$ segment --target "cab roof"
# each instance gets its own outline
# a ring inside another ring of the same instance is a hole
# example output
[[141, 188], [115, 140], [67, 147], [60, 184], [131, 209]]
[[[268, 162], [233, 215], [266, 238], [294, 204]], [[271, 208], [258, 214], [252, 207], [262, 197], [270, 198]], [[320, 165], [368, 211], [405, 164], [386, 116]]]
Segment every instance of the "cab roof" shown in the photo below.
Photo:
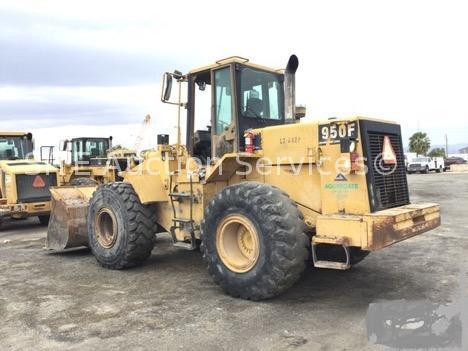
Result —
[[27, 132], [13, 131], [0, 131], [0, 136], [24, 136], [28, 134]]
[[280, 73], [280, 74], [284, 73], [284, 69], [276, 69], [269, 67], [264, 66], [255, 64], [250, 62], [249, 59], [238, 56], [232, 56], [216, 61], [215, 63], [197, 68], [193, 69], [194, 70], [189, 71], [189, 74], [195, 74], [203, 72], [232, 63], [239, 63], [249, 67], [263, 70], [274, 73]]
[[76, 138], [72, 138], [68, 140], [77, 140], [86, 139], [103, 140], [108, 140], [112, 138], [110, 137], [74, 137]]

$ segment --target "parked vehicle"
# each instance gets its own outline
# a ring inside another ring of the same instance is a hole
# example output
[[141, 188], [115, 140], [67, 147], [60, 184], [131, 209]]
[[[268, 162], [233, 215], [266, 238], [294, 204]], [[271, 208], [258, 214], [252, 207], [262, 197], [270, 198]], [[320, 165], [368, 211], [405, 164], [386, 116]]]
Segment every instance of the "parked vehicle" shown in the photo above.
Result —
[[[89, 185], [100, 184], [123, 180], [117, 173], [133, 167], [137, 164], [136, 153], [132, 150], [120, 147], [111, 151], [112, 147], [112, 137], [79, 137], [61, 141], [60, 150], [67, 153], [66, 158], [61, 160], [59, 165], [57, 166], [60, 170], [59, 175], [59, 186], [70, 185], [74, 186], [81, 185]], [[41, 149], [41, 161], [52, 163], [54, 159], [54, 146], [43, 146]]]
[[5, 218], [21, 219], [28, 217], [37, 216], [41, 224], [47, 224], [49, 220], [49, 216], [51, 208], [51, 195], [48, 187], [57, 185], [58, 171], [55, 167], [45, 162], [41, 162], [33, 159], [34, 144], [32, 134], [24, 132], [0, 131], [0, 225]]
[[466, 160], [461, 157], [450, 157], [446, 159], [445, 160], [445, 170], [450, 169], [450, 166], [457, 164], [466, 164], [467, 162]]
[[421, 173], [428, 173], [431, 171], [435, 171], [439, 173], [445, 170], [445, 163], [443, 157], [427, 157], [416, 157], [409, 161], [407, 167], [407, 171], [409, 174], [418, 172]]

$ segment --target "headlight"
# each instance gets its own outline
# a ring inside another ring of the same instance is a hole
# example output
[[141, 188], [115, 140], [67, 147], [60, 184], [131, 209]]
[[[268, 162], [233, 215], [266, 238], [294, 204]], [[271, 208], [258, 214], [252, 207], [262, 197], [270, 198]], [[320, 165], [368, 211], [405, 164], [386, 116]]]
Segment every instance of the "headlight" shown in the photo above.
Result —
[[350, 152], [352, 152], [356, 151], [356, 141], [351, 141], [350, 144], [350, 148], [349, 146]]
[[5, 183], [7, 184], [11, 183], [12, 178], [11, 175], [5, 175]]

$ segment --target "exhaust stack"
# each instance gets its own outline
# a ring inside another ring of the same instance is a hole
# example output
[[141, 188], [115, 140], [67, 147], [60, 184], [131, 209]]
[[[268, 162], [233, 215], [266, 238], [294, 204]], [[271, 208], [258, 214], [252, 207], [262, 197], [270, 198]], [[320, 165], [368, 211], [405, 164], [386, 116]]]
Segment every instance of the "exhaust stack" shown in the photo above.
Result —
[[295, 73], [298, 67], [299, 63], [298, 57], [294, 54], [290, 56], [287, 64], [284, 75], [284, 82], [285, 104], [285, 119], [287, 123], [293, 123], [295, 120]]

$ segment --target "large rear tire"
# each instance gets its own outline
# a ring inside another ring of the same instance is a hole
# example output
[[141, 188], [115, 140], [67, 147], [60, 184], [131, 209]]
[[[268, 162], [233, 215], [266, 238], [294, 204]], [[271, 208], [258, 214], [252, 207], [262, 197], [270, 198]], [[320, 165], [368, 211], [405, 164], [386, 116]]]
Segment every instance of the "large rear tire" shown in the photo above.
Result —
[[159, 227], [155, 220], [155, 209], [153, 205], [143, 205], [131, 185], [127, 183], [116, 182], [102, 185], [95, 191], [89, 205], [88, 216], [88, 231], [89, 245], [98, 262], [104, 267], [112, 269], [123, 269], [139, 265], [149, 257], [153, 248], [153, 241], [155, 233]]
[[201, 225], [201, 251], [209, 272], [222, 289], [231, 296], [254, 300], [270, 298], [280, 294], [292, 286], [299, 278], [306, 266], [309, 254], [310, 239], [305, 233], [303, 218], [296, 205], [285, 193], [270, 185], [254, 182], [245, 182], [227, 187], [215, 196], [206, 207], [204, 218]]

